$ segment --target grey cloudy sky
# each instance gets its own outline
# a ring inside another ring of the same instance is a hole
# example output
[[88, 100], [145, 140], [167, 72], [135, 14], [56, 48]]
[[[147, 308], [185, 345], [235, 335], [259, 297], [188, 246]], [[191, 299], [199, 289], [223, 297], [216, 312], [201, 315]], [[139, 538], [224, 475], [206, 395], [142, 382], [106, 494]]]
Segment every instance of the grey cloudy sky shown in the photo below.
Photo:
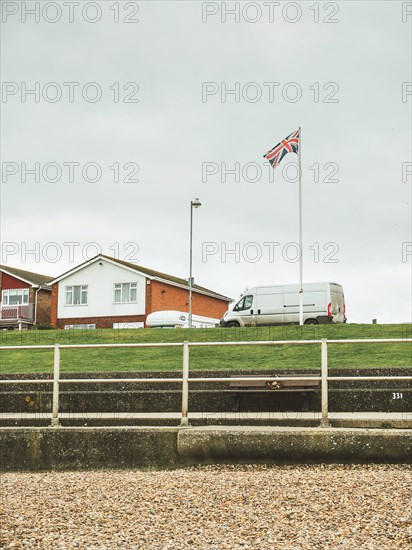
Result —
[[[103, 252], [187, 279], [189, 258], [189, 211], [191, 198], [199, 197], [203, 206], [194, 212], [194, 275], [197, 283], [235, 298], [249, 285], [298, 282], [298, 264], [295, 256], [298, 237], [298, 183], [291, 181], [297, 157], [290, 153], [275, 171], [270, 172], [261, 155], [301, 125], [302, 131], [304, 281], [337, 281], [344, 286], [349, 322], [411, 322], [411, 104], [411, 3], [391, 1], [329, 2], [101, 2], [72, 2], [2, 2], [2, 160], [1, 213], [2, 263], [52, 275], [60, 274], [96, 253], [95, 242]], [[29, 172], [23, 182], [24, 162], [29, 170], [39, 163], [39, 181]], [[100, 181], [92, 182], [97, 170], [87, 163], [98, 163], [101, 173]], [[72, 182], [67, 163], [77, 163]], [[223, 178], [225, 169], [239, 169], [239, 178], [229, 173]], [[70, 258], [68, 242], [74, 243], [74, 256]], [[26, 91], [37, 87], [38, 97]], [[237, 94], [223, 93], [237, 88]]]

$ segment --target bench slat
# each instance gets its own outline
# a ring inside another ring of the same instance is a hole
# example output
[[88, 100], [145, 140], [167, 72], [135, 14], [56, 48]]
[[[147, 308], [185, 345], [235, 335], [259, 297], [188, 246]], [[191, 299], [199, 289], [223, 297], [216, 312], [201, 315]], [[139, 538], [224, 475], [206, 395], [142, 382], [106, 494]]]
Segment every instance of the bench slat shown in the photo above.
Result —
[[[276, 378], [276, 376], [270, 375], [262, 376], [262, 380], [248, 381], [243, 382], [238, 380], [229, 382], [229, 387], [238, 388], [262, 388], [268, 391], [280, 391], [275, 387], [271, 387], [267, 382], [268, 377]], [[294, 380], [283, 381], [279, 380], [282, 389], [289, 388], [316, 388], [320, 386], [320, 380], [304, 380], [306, 381], [298, 380], [294, 381]], [[313, 377], [317, 377], [317, 374], [307, 374], [303, 373], [301, 374], [287, 374], [281, 375], [289, 378], [294, 376], [298, 378], [304, 376]], [[240, 378], [242, 377], [242, 375], [237, 375], [233, 377]]]
[[297, 389], [287, 388], [274, 389], [264, 388], [260, 389], [262, 390], [256, 389], [241, 389], [243, 388], [228, 390], [222, 390], [223, 393], [239, 394], [240, 393], [256, 393], [260, 391], [264, 391], [282, 393], [303, 393], [307, 392], [314, 393], [316, 390], [313, 388], [309, 388], [301, 387]]

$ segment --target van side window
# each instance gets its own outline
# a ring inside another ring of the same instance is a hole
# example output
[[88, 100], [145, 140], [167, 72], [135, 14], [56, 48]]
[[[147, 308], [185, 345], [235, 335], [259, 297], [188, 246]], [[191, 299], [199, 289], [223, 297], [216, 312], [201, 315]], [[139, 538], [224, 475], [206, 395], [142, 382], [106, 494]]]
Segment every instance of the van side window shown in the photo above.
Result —
[[234, 308], [234, 311], [240, 311], [247, 310], [251, 308], [253, 303], [253, 298], [252, 294], [247, 296], [243, 297]]
[[253, 296], [251, 295], [249, 295], [245, 297], [244, 308], [242, 309], [246, 310], [250, 309], [252, 307], [253, 301]]

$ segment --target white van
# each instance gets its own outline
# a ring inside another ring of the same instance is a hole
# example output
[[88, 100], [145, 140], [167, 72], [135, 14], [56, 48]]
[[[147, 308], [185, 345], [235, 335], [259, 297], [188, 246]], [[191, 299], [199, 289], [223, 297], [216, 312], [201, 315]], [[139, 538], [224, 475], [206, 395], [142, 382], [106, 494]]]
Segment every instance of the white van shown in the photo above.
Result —
[[[299, 324], [299, 309], [300, 297], [298, 284], [290, 285], [262, 286], [252, 288], [243, 294], [239, 300], [228, 310], [220, 321], [220, 326], [225, 327], [268, 326], [295, 323]], [[345, 302], [342, 286], [332, 282], [325, 282], [321, 283], [307, 283], [303, 285], [303, 324], [335, 323], [346, 322]]]
[[[163, 311], [159, 311], [149, 314], [146, 319], [146, 327], [151, 328], [189, 328], [189, 316], [187, 312], [183, 312], [172, 310], [165, 310]], [[192, 315], [192, 328], [213, 328], [219, 325], [219, 320], [217, 319], [200, 316], [196, 315]]]

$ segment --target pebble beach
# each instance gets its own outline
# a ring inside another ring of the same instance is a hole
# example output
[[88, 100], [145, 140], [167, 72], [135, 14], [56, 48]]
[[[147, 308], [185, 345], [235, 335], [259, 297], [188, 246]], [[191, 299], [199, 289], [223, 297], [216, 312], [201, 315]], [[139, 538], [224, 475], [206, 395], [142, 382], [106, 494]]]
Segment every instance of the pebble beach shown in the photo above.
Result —
[[172, 471], [106, 471], [23, 473], [8, 473], [0, 475], [0, 548], [61, 549], [85, 548], [94, 550], [113, 549], [182, 549], [263, 549], [401, 549], [412, 549], [412, 465], [321, 465], [288, 465], [288, 466], [242, 465], [202, 466]]

